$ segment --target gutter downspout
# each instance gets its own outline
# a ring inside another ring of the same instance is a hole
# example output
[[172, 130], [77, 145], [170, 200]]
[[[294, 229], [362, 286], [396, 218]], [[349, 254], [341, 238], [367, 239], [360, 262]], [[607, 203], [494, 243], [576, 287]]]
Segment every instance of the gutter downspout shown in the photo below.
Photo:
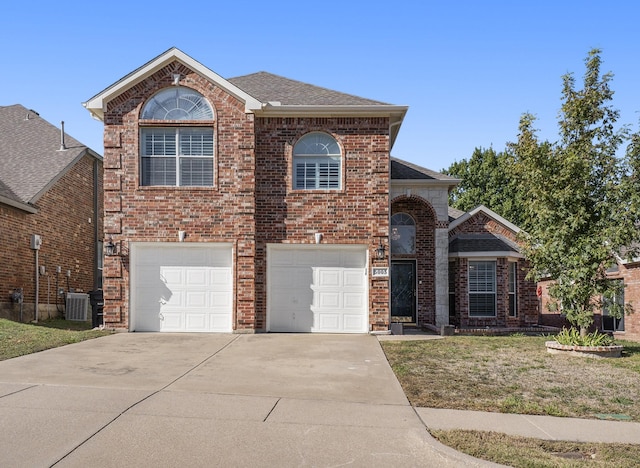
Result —
[[103, 253], [98, 250], [99, 240], [99, 219], [98, 186], [98, 160], [94, 158], [93, 167], [93, 201], [94, 223], [94, 260], [93, 283], [93, 289], [96, 290], [99, 288], [98, 276], [99, 278], [99, 268], [98, 268], [100, 256]]

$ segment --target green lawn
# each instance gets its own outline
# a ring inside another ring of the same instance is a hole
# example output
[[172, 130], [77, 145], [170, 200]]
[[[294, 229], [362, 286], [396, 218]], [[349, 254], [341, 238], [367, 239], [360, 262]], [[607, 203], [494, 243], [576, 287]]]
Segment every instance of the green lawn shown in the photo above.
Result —
[[[640, 421], [640, 343], [621, 342], [625, 347], [622, 358], [613, 359], [593, 359], [573, 356], [549, 354], [543, 344], [549, 337], [507, 336], [456, 336], [438, 340], [416, 341], [385, 341], [380, 343], [412, 406], [569, 417], [618, 419]], [[431, 434], [443, 443], [472, 456], [515, 467], [640, 467], [640, 445], [574, 443], [570, 442], [552, 442], [478, 431], [435, 431]]]
[[43, 321], [36, 324], [28, 323], [20, 323], [0, 318], [0, 361], [61, 346], [107, 335], [113, 332], [102, 330], [91, 330], [91, 322], [77, 322], [58, 319]]

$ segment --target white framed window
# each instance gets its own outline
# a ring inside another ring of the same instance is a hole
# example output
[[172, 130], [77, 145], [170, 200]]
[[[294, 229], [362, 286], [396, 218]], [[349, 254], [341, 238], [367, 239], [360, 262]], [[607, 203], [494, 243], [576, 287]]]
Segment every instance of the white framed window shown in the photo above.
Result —
[[140, 127], [141, 185], [146, 186], [213, 186], [214, 176], [214, 149], [213, 110], [204, 97], [191, 89], [180, 87], [172, 87], [159, 92], [146, 103], [142, 111], [142, 118], [146, 120], [170, 121], [194, 121], [211, 120], [211, 126], [195, 126], [187, 122], [183, 125], [157, 126]]
[[397, 213], [391, 216], [391, 231], [390, 238], [391, 254], [415, 254], [416, 252], [415, 242], [416, 236], [416, 227], [415, 220], [409, 215], [405, 213]]
[[517, 317], [518, 313], [517, 312], [517, 262], [509, 262], [508, 271], [508, 283], [509, 305], [509, 317]]
[[472, 317], [496, 317], [496, 261], [469, 261], [468, 270], [469, 298], [469, 315]]
[[323, 132], [313, 132], [305, 135], [296, 143], [293, 149], [293, 189], [315, 190], [330, 189], [341, 189], [342, 169], [342, 156], [339, 144], [331, 135]]

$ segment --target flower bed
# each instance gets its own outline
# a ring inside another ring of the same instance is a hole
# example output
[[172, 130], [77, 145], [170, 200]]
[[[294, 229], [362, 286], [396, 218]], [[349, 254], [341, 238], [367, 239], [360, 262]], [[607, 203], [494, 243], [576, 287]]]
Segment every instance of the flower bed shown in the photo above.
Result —
[[560, 344], [556, 341], [546, 341], [545, 344], [548, 352], [554, 354], [566, 354], [596, 358], [612, 358], [621, 357], [623, 346], [619, 345], [599, 346], [588, 346], [566, 345]]

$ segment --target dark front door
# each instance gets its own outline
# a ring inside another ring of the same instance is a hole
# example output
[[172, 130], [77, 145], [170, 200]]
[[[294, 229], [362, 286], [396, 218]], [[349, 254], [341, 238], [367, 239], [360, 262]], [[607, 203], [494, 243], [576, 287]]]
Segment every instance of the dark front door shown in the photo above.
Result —
[[415, 317], [416, 301], [415, 295], [416, 287], [416, 265], [415, 261], [409, 260], [402, 261], [399, 260], [391, 262], [391, 321], [415, 322], [416, 316]]

